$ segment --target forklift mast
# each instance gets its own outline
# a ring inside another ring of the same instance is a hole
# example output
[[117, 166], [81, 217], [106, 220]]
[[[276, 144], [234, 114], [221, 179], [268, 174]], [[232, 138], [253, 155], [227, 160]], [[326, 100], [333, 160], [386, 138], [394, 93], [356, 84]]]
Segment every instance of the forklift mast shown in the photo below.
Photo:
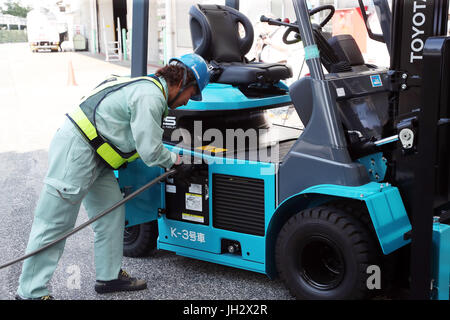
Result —
[[[390, 108], [393, 122], [393, 131], [404, 132], [412, 143], [408, 148], [395, 148], [391, 153], [390, 179], [399, 189], [412, 223], [410, 268], [411, 280], [411, 297], [415, 299], [429, 299], [430, 291], [431, 257], [433, 217], [442, 215], [447, 210], [450, 197], [449, 151], [450, 137], [448, 126], [439, 125], [444, 119], [448, 119], [450, 108], [448, 98], [449, 79], [448, 44], [445, 38], [447, 31], [449, 0], [426, 1], [422, 0], [394, 0], [392, 5], [391, 60], [392, 79], [396, 90], [392, 92]], [[405, 139], [400, 132], [400, 140]]]
[[[410, 128], [417, 138], [421, 112], [425, 113], [429, 111], [428, 101], [424, 99], [428, 83], [424, 83], [424, 73], [429, 66], [423, 67], [426, 63], [427, 43], [427, 38], [447, 35], [448, 11], [449, 0], [428, 1], [418, 0], [413, 1], [405, 0], [394, 0], [393, 5], [391, 69], [393, 73], [393, 81], [398, 86], [398, 90], [393, 97], [391, 108], [394, 129], [398, 131], [404, 128]], [[414, 186], [421, 184], [414, 175], [415, 170], [426, 165], [416, 161], [420, 156], [417, 149], [417, 142], [409, 151], [401, 150], [394, 152], [393, 158], [395, 162], [393, 173], [393, 178], [400, 187], [408, 210], [408, 204], [412, 203]], [[441, 166], [435, 176], [444, 179], [434, 190], [434, 207], [438, 207], [449, 201], [448, 173], [443, 177], [442, 172], [445, 168]], [[433, 85], [439, 86], [441, 80], [436, 75]], [[425, 136], [429, 143], [432, 136]], [[422, 184], [421, 189], [426, 188]]]

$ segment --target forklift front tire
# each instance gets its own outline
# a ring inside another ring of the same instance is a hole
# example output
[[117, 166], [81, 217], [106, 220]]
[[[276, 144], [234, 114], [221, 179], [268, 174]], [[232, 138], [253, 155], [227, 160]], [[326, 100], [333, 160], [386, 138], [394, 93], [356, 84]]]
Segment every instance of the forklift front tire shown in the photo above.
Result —
[[304, 210], [291, 217], [282, 228], [277, 238], [275, 256], [278, 273], [288, 289], [298, 299], [325, 299], [330, 300], [353, 299], [365, 299], [369, 293], [367, 282], [368, 276], [368, 266], [377, 264], [377, 250], [370, 232], [366, 226], [344, 210], [334, 207], [324, 206]]
[[158, 235], [158, 230], [157, 221], [153, 221], [151, 222], [142, 224], [128, 227], [125, 227], [124, 234], [124, 242], [123, 255], [127, 257], [140, 257], [149, 256], [156, 248], [156, 243]]

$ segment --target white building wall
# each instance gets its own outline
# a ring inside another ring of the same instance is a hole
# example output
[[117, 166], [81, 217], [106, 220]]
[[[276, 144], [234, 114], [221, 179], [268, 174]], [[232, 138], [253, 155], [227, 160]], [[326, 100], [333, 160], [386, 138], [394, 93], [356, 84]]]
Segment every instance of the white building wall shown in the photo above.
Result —
[[[189, 8], [197, 3], [206, 4], [217, 4], [224, 5], [226, 0], [149, 0], [149, 17], [148, 62], [151, 64], [162, 64], [160, 51], [160, 47], [164, 47], [166, 58], [177, 56], [192, 52], [192, 47], [189, 23]], [[92, 1], [97, 1], [98, 36], [99, 42], [100, 52], [105, 54], [104, 41], [104, 32], [110, 42], [114, 39], [113, 4], [113, 0], [79, 0], [82, 2], [80, 10], [89, 13], [81, 19], [81, 23], [86, 25], [86, 36], [91, 39], [93, 37], [92, 26], [90, 15]], [[280, 13], [290, 13], [295, 20], [295, 15], [293, 11], [291, 0], [240, 0], [240, 11], [249, 17], [255, 27], [259, 20], [260, 16], [264, 14], [268, 15], [274, 10], [278, 17]], [[127, 0], [127, 12], [128, 38], [132, 33], [132, 22], [133, 0]], [[166, 22], [163, 32], [158, 32], [162, 29], [159, 25], [158, 10], [165, 7], [166, 13]], [[255, 42], [258, 35], [255, 29]], [[92, 41], [88, 42], [91, 46]], [[276, 5], [272, 4], [276, 1]]]
[[105, 36], [107, 41], [114, 41], [115, 37], [114, 36], [115, 29], [115, 25], [113, 17], [113, 7], [112, 0], [97, 0], [98, 12], [97, 10], [98, 25], [99, 29], [98, 31], [99, 47], [101, 53], [106, 53], [105, 40]]
[[160, 59], [159, 56], [159, 42], [158, 23], [158, 19], [157, 12], [159, 4], [157, 3], [162, 0], [149, 0], [149, 18], [148, 35], [149, 35], [148, 42], [148, 59], [149, 63], [154, 64], [159, 64]]
[[189, 26], [189, 8], [193, 5], [197, 3], [203, 3], [202, 1], [188, 0], [179, 0], [177, 1], [173, 0], [172, 21], [172, 29], [177, 31], [173, 35], [173, 44], [172, 44], [174, 56], [179, 56], [186, 53], [192, 52], [192, 47], [190, 31]]
[[[162, 0], [149, 0], [149, 9], [148, 42], [148, 62], [151, 64], [159, 64], [159, 42], [158, 21], [158, 17], [157, 15], [159, 3]], [[127, 24], [128, 30], [127, 37], [129, 40], [129, 46], [131, 50], [131, 42], [133, 23], [132, 15], [133, 13], [133, 0], [127, 0]]]
[[71, 1], [64, 14], [67, 24], [67, 28], [69, 41], [73, 41], [73, 37], [77, 32], [84, 36], [87, 40], [88, 44], [88, 48], [90, 49], [92, 36], [91, 32], [92, 28], [91, 14], [90, 10], [91, 0], [80, 0], [76, 1]]
[[[196, 3], [207, 4], [225, 4], [225, 0], [149, 0], [148, 55], [148, 64], [162, 64], [164, 59], [192, 52], [192, 46], [189, 25], [189, 8]], [[88, 40], [89, 50], [93, 53], [95, 48], [93, 39], [95, 38], [94, 30], [97, 24], [98, 28], [96, 35], [100, 52], [105, 54], [104, 34], [110, 42], [114, 40], [115, 27], [116, 23], [113, 19], [113, 0], [64, 0], [65, 3], [70, 3], [72, 10], [68, 13], [69, 31], [78, 25], [82, 26], [83, 34]], [[259, 34], [260, 26], [259, 19], [261, 15], [272, 15], [276, 17], [288, 17], [292, 22], [296, 20], [295, 14], [291, 0], [240, 0], [240, 11], [250, 18], [255, 30], [255, 43]], [[324, 4], [334, 4], [340, 7], [347, 5], [348, 0], [310, 0], [309, 3], [313, 6]], [[127, 15], [128, 37], [132, 36], [132, 22], [133, 0], [127, 0]], [[162, 9], [166, 8], [166, 23], [164, 27], [158, 19]], [[95, 4], [98, 8], [96, 20], [93, 16]], [[164, 48], [165, 55], [162, 54], [160, 48]], [[295, 48], [291, 45], [290, 51]]]
[[7, 30], [10, 30], [12, 25], [14, 27], [12, 28], [17, 28], [18, 30], [22, 30], [26, 27], [27, 23], [27, 19], [25, 18], [18, 17], [7, 14], [4, 14], [0, 13], [0, 25], [5, 25]]
[[90, 49], [92, 36], [91, 31], [93, 27], [92, 22], [90, 8], [90, 0], [80, 0], [80, 7], [79, 14], [77, 18], [74, 22], [76, 26], [79, 26], [81, 33], [87, 40], [88, 46], [89, 51]]

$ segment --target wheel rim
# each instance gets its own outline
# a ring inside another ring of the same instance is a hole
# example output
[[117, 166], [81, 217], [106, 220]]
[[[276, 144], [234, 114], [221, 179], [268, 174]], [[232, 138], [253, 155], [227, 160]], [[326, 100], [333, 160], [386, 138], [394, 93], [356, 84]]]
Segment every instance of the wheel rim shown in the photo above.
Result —
[[135, 226], [127, 227], [124, 229], [124, 244], [127, 245], [132, 243], [136, 241], [139, 235], [140, 229], [139, 225]]
[[343, 280], [345, 273], [345, 264], [342, 252], [334, 242], [322, 236], [313, 236], [308, 239], [302, 247], [299, 253], [299, 259], [298, 263], [300, 276], [308, 284], [318, 290], [330, 290], [337, 287]]

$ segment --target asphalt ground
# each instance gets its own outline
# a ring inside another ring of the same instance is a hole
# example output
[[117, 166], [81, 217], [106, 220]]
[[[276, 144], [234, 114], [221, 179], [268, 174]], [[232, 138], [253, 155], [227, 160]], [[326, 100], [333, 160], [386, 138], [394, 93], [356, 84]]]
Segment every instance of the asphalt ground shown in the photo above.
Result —
[[[72, 109], [81, 97], [110, 74], [129, 75], [131, 70], [122, 64], [109, 63], [86, 53], [63, 52], [59, 53], [31, 53], [26, 44], [0, 44], [0, 220], [0, 265], [24, 254], [32, 224], [34, 209], [43, 186], [42, 182], [47, 169], [48, 149], [52, 136], [64, 120], [64, 114]], [[289, 300], [293, 299], [280, 280], [269, 280], [265, 275], [178, 256], [171, 252], [159, 251], [153, 256], [146, 258], [124, 258], [122, 267], [132, 275], [147, 280], [149, 289], [132, 293], [118, 293], [99, 295], [94, 291], [95, 276], [92, 229], [88, 227], [67, 240], [64, 253], [48, 286], [52, 295], [61, 300], [242, 300]], [[21, 262], [0, 271], [0, 300], [14, 299], [22, 266]], [[86, 211], [82, 208], [78, 216], [77, 225], [87, 221]], [[70, 63], [73, 68], [74, 78], [69, 77]]]

